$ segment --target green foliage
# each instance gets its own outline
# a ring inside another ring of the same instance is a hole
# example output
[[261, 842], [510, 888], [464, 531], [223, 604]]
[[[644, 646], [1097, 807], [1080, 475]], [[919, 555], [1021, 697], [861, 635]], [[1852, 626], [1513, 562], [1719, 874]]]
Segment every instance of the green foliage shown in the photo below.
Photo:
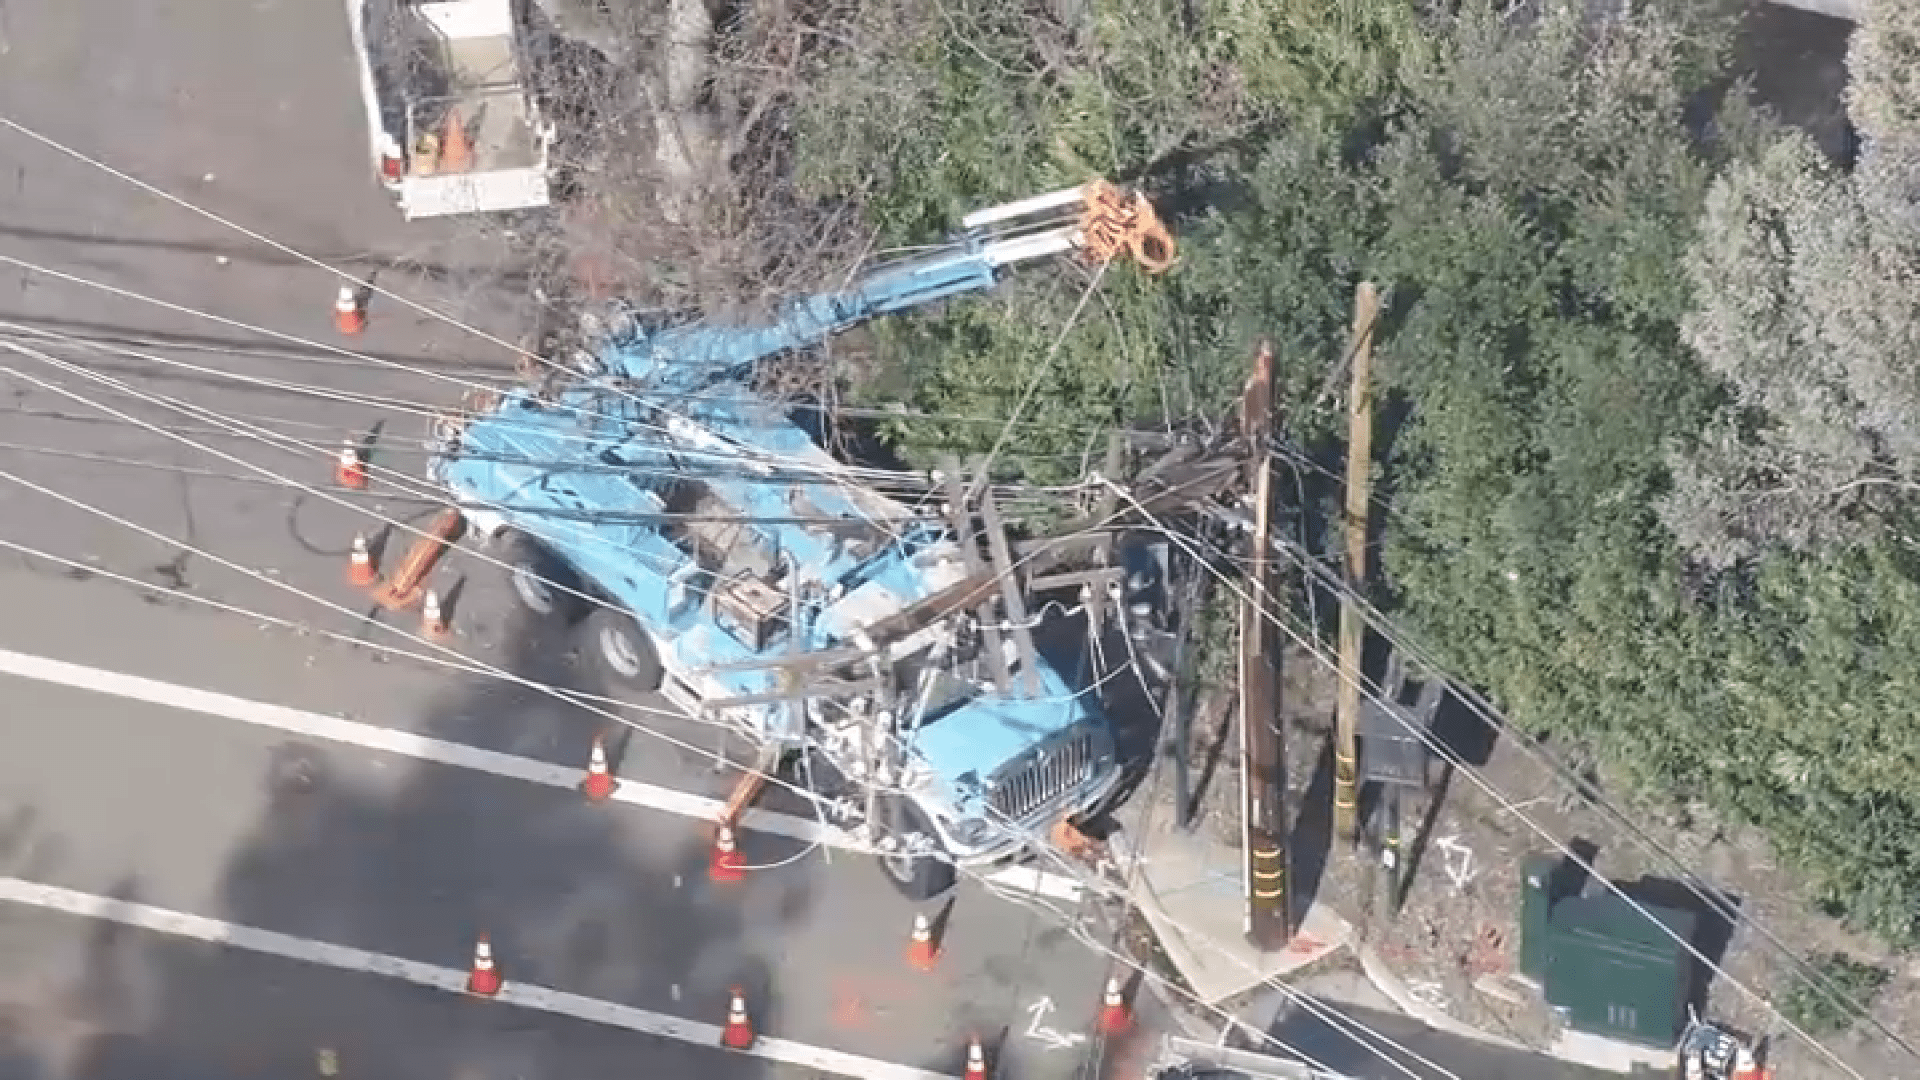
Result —
[[1920, 369], [1913, 358], [1920, 347], [1920, 262], [1862, 197], [1856, 179], [1827, 167], [1807, 139], [1784, 137], [1754, 162], [1736, 164], [1715, 184], [1689, 265], [1700, 307], [1684, 326], [1687, 339], [1749, 413], [1729, 413], [1674, 455], [1678, 483], [1665, 514], [1683, 543], [1711, 565], [1724, 566], [1774, 545], [1804, 551], [1858, 538], [1886, 516], [1897, 490], [1920, 476]]
[[1862, 1017], [1853, 1004], [1867, 1008], [1891, 975], [1886, 969], [1858, 961], [1834, 951], [1811, 962], [1819, 981], [1797, 974], [1779, 1000], [1781, 1011], [1792, 1022], [1814, 1036], [1840, 1033], [1848, 1029]]
[[[1181, 264], [1159, 280], [1113, 265], [1073, 324], [1087, 274], [1021, 272], [999, 290], [875, 332], [893, 374], [877, 387], [925, 412], [987, 420], [898, 423], [886, 432], [909, 458], [1000, 447], [1001, 465], [1043, 482], [1079, 474], [1113, 424], [1196, 423], [1219, 417], [1239, 390], [1255, 340], [1274, 340], [1287, 425], [1296, 438], [1326, 444], [1345, 433], [1342, 416], [1313, 406], [1346, 341], [1353, 284], [1371, 278], [1388, 291], [1375, 362], [1383, 393], [1376, 450], [1386, 466], [1381, 594], [1454, 671], [1481, 686], [1523, 726], [1599, 750], [1625, 778], [1764, 828], [1826, 906], [1901, 943], [1920, 939], [1920, 740], [1906, 720], [1920, 684], [1920, 565], [1891, 532], [1808, 534], [1818, 558], [1756, 545], [1742, 575], [1702, 575], [1689, 552], [1728, 505], [1712, 501], [1710, 448], [1761, 478], [1847, 424], [1898, 435], [1906, 412], [1837, 412], [1804, 395], [1821, 378], [1853, 408], [1876, 393], [1898, 403], [1920, 383], [1860, 366], [1872, 342], [1895, 343], [1900, 362], [1920, 351], [1866, 308], [1836, 308], [1824, 324], [1798, 313], [1807, 289], [1841, 290], [1863, 238], [1860, 214], [1816, 212], [1835, 183], [1735, 94], [1704, 138], [1694, 112], [1721, 77], [1727, 26], [1708, 10], [1583, 22], [1574, 5], [1521, 19], [1472, 4], [1445, 16], [1399, 0], [1052, 1], [1045, 10], [947, 1], [930, 21], [873, 0], [886, 57], [850, 52], [817, 78], [853, 108], [812, 115], [802, 149], [817, 194], [859, 197], [885, 245], [928, 241], [965, 210], [1105, 174], [1145, 170], [1178, 195]], [[1741, 409], [1809, 402], [1778, 462], [1755, 453], [1769, 425]], [[1898, 293], [1890, 242], [1863, 275], [1877, 303]], [[1674, 537], [1679, 508], [1705, 523]]]
[[[884, 52], [848, 48], [821, 75], [802, 115], [801, 169], [815, 195], [858, 197], [885, 246], [935, 241], [967, 210], [1104, 175], [1125, 176], [1181, 156], [1228, 156], [1243, 143], [1262, 141], [1280, 116], [1352, 117], [1392, 92], [1400, 72], [1418, 69], [1430, 48], [1411, 0], [1212, 0], [1092, 0], [1028, 10], [984, 0], [946, 0], [939, 19], [924, 19], [920, 6], [870, 2], [861, 41], [888, 43]], [[1223, 312], [1196, 322], [1188, 312], [1221, 302], [1243, 269], [1210, 256], [1198, 241], [1184, 246], [1185, 265], [1166, 280], [1149, 282], [1131, 265], [1112, 266], [1084, 310], [1068, 325], [1087, 283], [1083, 273], [1024, 270], [991, 296], [957, 301], [946, 319], [895, 321], [877, 331], [883, 352], [905, 375], [855, 392], [906, 389], [921, 412], [1008, 417], [1035, 386], [1005, 466], [1035, 480], [1075, 475], [1088, 443], [1118, 422], [1160, 424], [1218, 411], [1244, 377], [1245, 349], [1254, 329]], [[936, 451], [987, 452], [1000, 440], [1001, 429], [981, 424], [915, 424], [886, 431], [907, 458], [923, 461]], [[1190, 264], [1198, 276], [1215, 282], [1199, 294], [1183, 285]], [[1335, 309], [1345, 285], [1331, 278], [1319, 289]], [[1338, 143], [1325, 135], [1308, 152], [1325, 157]]]
[[1859, 32], [1853, 38], [1849, 60], [1850, 85], [1848, 94], [1850, 118], [1865, 137], [1875, 140], [1920, 141], [1920, 9], [1902, 0], [1867, 0], [1863, 5]]

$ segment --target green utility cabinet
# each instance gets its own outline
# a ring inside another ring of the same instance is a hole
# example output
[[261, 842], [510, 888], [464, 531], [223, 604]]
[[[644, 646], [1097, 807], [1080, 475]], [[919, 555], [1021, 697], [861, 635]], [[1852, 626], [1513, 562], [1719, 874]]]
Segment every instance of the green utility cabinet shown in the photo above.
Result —
[[1553, 895], [1561, 877], [1558, 860], [1538, 856], [1527, 859], [1522, 868], [1520, 970], [1539, 984], [1547, 1003], [1561, 1010], [1569, 1028], [1659, 1048], [1671, 1047], [1681, 1028], [1692, 983], [1692, 959], [1683, 942], [1693, 942], [1697, 920], [1693, 912], [1641, 902], [1638, 907], [1610, 891], [1588, 895]]

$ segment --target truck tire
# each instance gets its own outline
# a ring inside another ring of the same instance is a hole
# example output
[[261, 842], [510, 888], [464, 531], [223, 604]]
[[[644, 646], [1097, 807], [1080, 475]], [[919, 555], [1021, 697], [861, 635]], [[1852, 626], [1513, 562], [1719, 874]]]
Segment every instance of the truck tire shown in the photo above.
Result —
[[540, 620], [569, 623], [578, 617], [583, 603], [578, 578], [567, 565], [538, 541], [521, 532], [509, 530], [497, 538], [497, 557], [504, 566], [512, 593], [523, 609]]
[[[907, 898], [916, 902], [930, 900], [946, 892], [956, 883], [957, 870], [951, 862], [930, 854], [898, 854], [876, 853], [876, 858], [884, 875]], [[891, 800], [891, 834], [903, 842], [912, 842], [916, 836], [923, 836], [929, 841], [937, 843], [936, 835], [919, 810], [906, 800]]]
[[614, 607], [597, 604], [583, 622], [581, 629], [583, 650], [607, 690], [625, 693], [648, 693], [657, 689], [661, 679], [661, 668], [649, 636], [628, 613]]

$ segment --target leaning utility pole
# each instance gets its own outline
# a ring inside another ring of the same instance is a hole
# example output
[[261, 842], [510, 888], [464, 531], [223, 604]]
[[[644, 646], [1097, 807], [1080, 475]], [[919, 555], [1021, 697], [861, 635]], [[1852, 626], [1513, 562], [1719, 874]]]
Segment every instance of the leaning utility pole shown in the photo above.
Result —
[[1350, 425], [1345, 500], [1346, 577], [1349, 588], [1343, 594], [1339, 630], [1339, 682], [1337, 699], [1334, 786], [1334, 827], [1336, 837], [1349, 844], [1356, 842], [1357, 772], [1357, 730], [1361, 696], [1362, 654], [1365, 624], [1353, 598], [1361, 594], [1366, 578], [1372, 423], [1370, 366], [1373, 332], [1378, 310], [1378, 296], [1372, 282], [1361, 282], [1356, 291], [1352, 329], [1349, 410]]
[[1272, 430], [1272, 357], [1269, 343], [1261, 343], [1242, 401], [1242, 431], [1248, 446], [1247, 481], [1255, 503], [1248, 591], [1240, 612], [1240, 711], [1243, 844], [1247, 898], [1247, 937], [1258, 949], [1282, 949], [1291, 941], [1288, 854], [1284, 800], [1286, 770], [1274, 662], [1270, 649], [1269, 606], [1272, 602], [1270, 540], [1271, 475], [1269, 446]]

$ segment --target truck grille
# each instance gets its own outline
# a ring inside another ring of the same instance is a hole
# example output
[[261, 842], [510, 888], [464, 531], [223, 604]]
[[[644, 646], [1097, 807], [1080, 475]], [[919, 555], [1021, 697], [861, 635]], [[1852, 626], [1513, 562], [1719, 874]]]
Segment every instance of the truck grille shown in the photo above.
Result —
[[1060, 796], [1085, 782], [1095, 766], [1096, 748], [1094, 734], [1081, 733], [1047, 744], [1004, 772], [993, 788], [990, 801], [996, 814], [1008, 821], [1022, 821]]

